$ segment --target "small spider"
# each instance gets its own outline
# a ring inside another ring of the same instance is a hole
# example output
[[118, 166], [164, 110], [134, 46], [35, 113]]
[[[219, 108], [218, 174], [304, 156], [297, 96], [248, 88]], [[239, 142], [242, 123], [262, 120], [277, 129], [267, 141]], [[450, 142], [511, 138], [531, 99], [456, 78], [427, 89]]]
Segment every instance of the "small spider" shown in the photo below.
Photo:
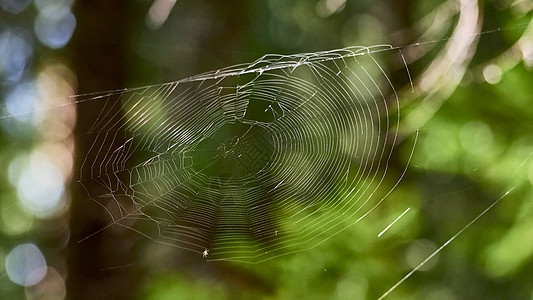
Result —
[[208, 256], [209, 252], [209, 251], [210, 250], [206, 249], [202, 252], [202, 256], [205, 258]]

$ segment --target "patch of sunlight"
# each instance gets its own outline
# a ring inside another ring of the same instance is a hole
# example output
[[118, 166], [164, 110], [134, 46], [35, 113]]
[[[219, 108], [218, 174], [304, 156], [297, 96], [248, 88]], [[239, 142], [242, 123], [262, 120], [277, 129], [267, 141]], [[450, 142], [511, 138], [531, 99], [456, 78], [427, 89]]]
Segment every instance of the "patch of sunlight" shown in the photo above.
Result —
[[515, 272], [529, 260], [533, 254], [533, 220], [530, 219], [516, 225], [502, 238], [489, 247], [486, 254], [486, 269], [488, 273], [495, 277], [505, 277]]

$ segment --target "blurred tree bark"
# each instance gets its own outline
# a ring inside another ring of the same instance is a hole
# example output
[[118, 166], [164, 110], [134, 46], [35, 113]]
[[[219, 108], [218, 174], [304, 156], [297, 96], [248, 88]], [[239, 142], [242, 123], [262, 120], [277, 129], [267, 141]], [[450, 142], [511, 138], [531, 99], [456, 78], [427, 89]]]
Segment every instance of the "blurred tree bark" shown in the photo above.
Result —
[[[81, 242], [80, 241], [108, 225], [111, 221], [104, 209], [89, 198], [79, 185], [74, 184], [72, 191], [72, 201], [70, 209], [70, 227], [71, 235], [68, 250], [68, 263], [67, 298], [72, 299], [131, 299], [134, 294], [138, 276], [135, 276], [134, 268], [130, 268], [133, 255], [131, 249], [134, 242], [132, 235], [124, 230], [118, 233], [113, 226]], [[77, 20], [76, 32], [70, 45], [71, 56], [78, 79], [78, 93], [110, 90], [125, 86], [125, 75], [128, 69], [125, 53], [128, 49], [126, 42], [128, 27], [125, 18], [131, 6], [127, 1], [118, 1], [98, 0], [96, 1], [77, 1], [74, 9]], [[86, 153], [93, 142], [92, 136], [85, 134], [96, 119], [97, 113], [102, 109], [100, 100], [83, 107], [84, 111], [78, 111], [78, 119], [76, 133], [77, 161], [76, 166], [78, 170]]]

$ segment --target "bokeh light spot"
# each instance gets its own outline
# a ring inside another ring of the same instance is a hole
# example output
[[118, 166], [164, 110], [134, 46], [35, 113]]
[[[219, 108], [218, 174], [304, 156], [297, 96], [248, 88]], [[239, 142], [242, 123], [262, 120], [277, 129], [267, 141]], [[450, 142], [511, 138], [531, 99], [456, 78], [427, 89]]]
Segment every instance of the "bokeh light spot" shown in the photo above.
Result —
[[73, 33], [76, 26], [76, 19], [69, 9], [66, 13], [58, 16], [49, 16], [46, 14], [40, 13], [36, 19], [35, 24], [35, 32], [39, 40], [42, 43], [47, 46], [54, 49], [61, 48], [66, 45], [72, 36]]
[[53, 214], [62, 208], [62, 197], [64, 192], [63, 177], [59, 169], [48, 159], [46, 155], [38, 153], [34, 153], [31, 157], [29, 163], [22, 170], [17, 185], [18, 193], [22, 204], [38, 217], [47, 217]]
[[61, 15], [64, 15], [69, 12], [73, 4], [74, 0], [34, 0], [34, 3], [39, 12], [46, 15], [50, 17]]
[[457, 168], [456, 160], [459, 153], [459, 143], [453, 128], [448, 128], [443, 124], [439, 124], [434, 127], [432, 133], [424, 137], [421, 143], [422, 154], [426, 164], [426, 168], [436, 170], [451, 172], [455, 172]]
[[320, 0], [317, 4], [315, 9], [318, 16], [325, 18], [328, 17], [333, 14], [337, 13], [343, 10], [346, 4], [346, 0]]
[[[420, 239], [421, 240], [416, 240], [410, 243], [407, 249], [406, 254], [406, 261], [410, 269], [411, 268], [415, 268], [423, 261], [433, 253], [437, 249], [436, 245], [432, 242], [428, 240]], [[438, 261], [438, 256], [436, 255], [417, 270], [421, 271], [425, 271], [429, 270], [435, 266]]]
[[487, 152], [492, 143], [493, 135], [490, 127], [483, 122], [479, 121], [473, 121], [466, 124], [461, 128], [460, 133], [460, 142], [464, 149], [473, 154], [479, 155]]
[[11, 13], [16, 14], [17, 14], [23, 11], [28, 5], [31, 1], [32, 0], [0, 0], [0, 7], [4, 10]]
[[502, 71], [499, 66], [492, 64], [488, 64], [483, 70], [483, 75], [486, 81], [491, 84], [496, 84], [500, 82], [502, 78]]
[[530, 67], [533, 66], [533, 39], [531, 38], [525, 38], [519, 41], [520, 50], [522, 51], [522, 57], [526, 66]]
[[40, 250], [33, 244], [22, 244], [14, 248], [8, 255], [7, 254], [5, 265], [7, 275], [13, 282], [22, 286], [31, 286], [36, 284], [44, 278], [47, 272], [46, 260]]
[[5, 103], [8, 113], [16, 119], [20, 121], [27, 122], [31, 121], [37, 100], [36, 88], [33, 82], [28, 83], [22, 83], [15, 86], [12, 90], [8, 91], [7, 95], [5, 99]]
[[368, 287], [368, 283], [367, 279], [362, 276], [350, 275], [345, 277], [338, 281], [336, 288], [338, 299], [363, 299], [367, 298]]
[[0, 227], [2, 232], [8, 235], [16, 236], [27, 232], [31, 229], [33, 222], [32, 216], [27, 213], [20, 205], [17, 201], [16, 195], [11, 195], [10, 193], [11, 197], [6, 197], [1, 200], [2, 205], [0, 205], [1, 212], [0, 213]]
[[46, 276], [38, 283], [32, 286], [26, 287], [26, 296], [28, 300], [47, 299], [64, 299], [66, 295], [66, 289], [65, 282], [62, 276], [55, 268], [49, 267], [47, 270]]
[[0, 57], [0, 74], [6, 81], [11, 82], [16, 81], [20, 79], [31, 55], [33, 51], [32, 45], [25, 31], [8, 29], [0, 33]]

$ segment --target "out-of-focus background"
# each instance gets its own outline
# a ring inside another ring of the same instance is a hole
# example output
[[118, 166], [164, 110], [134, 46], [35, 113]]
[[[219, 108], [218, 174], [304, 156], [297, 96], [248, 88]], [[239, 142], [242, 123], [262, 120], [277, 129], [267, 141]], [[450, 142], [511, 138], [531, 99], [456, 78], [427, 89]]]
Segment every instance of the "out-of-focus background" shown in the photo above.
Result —
[[[389, 295], [390, 299], [533, 299], [531, 272], [533, 268], [533, 161], [529, 157], [533, 150], [533, 29], [532, 20], [533, 2], [526, 0], [477, 1], [473, 0], [359, 0], [179, 1], [165, 0], [91, 1], [75, 0], [0, 0], [0, 92], [1, 96], [0, 137], [0, 293], [2, 299], [376, 299], [502, 196], [499, 202]], [[158, 244], [134, 232], [111, 228], [83, 241], [110, 222], [103, 208], [88, 199], [75, 181], [82, 154], [92, 142], [83, 139], [79, 133], [87, 131], [94, 112], [75, 110], [75, 95], [169, 82], [235, 64], [251, 62], [267, 53], [287, 54], [382, 44], [399, 45], [413, 80], [405, 78], [405, 65], [395, 60], [379, 62], [396, 84], [400, 105], [400, 140], [391, 162], [391, 172], [399, 174], [408, 166], [406, 176], [374, 213], [314, 248], [253, 265], [225, 262], [207, 262]], [[379, 239], [376, 235], [407, 208], [411, 209]], [[406, 167], [417, 130], [419, 134], [412, 159]], [[66, 107], [58, 115], [49, 107]]]

